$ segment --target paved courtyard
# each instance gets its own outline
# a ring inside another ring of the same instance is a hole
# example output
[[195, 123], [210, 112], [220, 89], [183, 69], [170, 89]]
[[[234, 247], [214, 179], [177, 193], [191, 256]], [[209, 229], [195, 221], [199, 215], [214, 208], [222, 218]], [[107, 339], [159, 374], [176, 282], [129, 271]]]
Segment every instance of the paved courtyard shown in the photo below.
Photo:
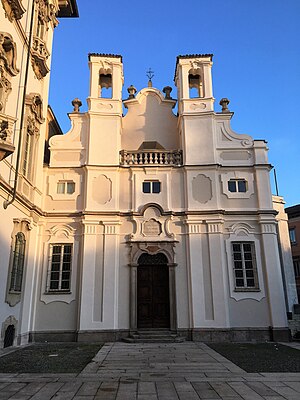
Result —
[[187, 342], [175, 344], [146, 344], [106, 343], [89, 365], [79, 374], [0, 374], [0, 399], [25, 400], [29, 399], [38, 400], [54, 399], [59, 400], [134, 400], [215, 400], [219, 399], [228, 400], [300, 400], [300, 373], [247, 373], [243, 370], [202, 343]]

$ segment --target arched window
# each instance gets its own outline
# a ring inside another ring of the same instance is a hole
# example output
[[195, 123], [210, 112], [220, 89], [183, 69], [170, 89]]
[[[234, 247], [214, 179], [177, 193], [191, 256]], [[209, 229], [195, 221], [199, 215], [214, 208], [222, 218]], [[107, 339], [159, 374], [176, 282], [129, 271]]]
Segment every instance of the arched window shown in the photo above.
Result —
[[13, 346], [14, 339], [15, 335], [15, 326], [13, 325], [9, 325], [5, 331], [4, 342], [4, 348], [8, 347]]
[[197, 72], [190, 71], [189, 76], [188, 74], [189, 92], [189, 97], [192, 98], [200, 98], [204, 97], [203, 86], [202, 78], [200, 74], [196, 71]]
[[99, 97], [104, 98], [112, 98], [112, 74], [110, 73], [100, 73], [99, 76]]
[[21, 292], [22, 284], [23, 270], [24, 266], [25, 246], [26, 242], [24, 234], [22, 232], [18, 232], [15, 237], [15, 242], [13, 254], [13, 258], [11, 274], [10, 287], [9, 291], [17, 292]]

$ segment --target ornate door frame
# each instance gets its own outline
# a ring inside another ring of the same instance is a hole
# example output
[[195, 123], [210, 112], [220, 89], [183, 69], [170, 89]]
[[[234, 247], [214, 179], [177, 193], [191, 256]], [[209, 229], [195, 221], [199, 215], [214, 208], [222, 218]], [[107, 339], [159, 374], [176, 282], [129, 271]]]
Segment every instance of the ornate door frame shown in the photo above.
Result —
[[130, 330], [134, 333], [137, 329], [137, 269], [139, 265], [138, 262], [140, 256], [144, 253], [151, 255], [161, 253], [166, 256], [168, 261], [167, 265], [169, 270], [169, 280], [170, 314], [170, 330], [177, 331], [176, 293], [175, 268], [177, 265], [174, 261], [174, 251], [175, 241], [153, 242], [154, 241], [148, 242], [136, 241], [130, 243], [131, 249], [130, 275]]

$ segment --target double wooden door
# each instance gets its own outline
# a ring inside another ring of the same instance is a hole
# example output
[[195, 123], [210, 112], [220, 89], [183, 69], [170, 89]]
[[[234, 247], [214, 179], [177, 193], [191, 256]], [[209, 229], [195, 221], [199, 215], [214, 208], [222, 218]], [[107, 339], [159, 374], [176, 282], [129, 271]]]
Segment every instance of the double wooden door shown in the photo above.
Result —
[[161, 328], [170, 329], [170, 312], [169, 289], [169, 271], [167, 265], [155, 265], [139, 265], [137, 269], [137, 322], [138, 328], [150, 329]]

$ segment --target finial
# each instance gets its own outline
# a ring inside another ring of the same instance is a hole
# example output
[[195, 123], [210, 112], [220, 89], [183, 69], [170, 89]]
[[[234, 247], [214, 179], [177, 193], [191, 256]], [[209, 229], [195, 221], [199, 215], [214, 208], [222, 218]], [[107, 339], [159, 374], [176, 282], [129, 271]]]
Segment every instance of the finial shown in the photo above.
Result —
[[222, 107], [222, 111], [223, 113], [227, 112], [231, 112], [230, 111], [228, 108], [228, 104], [230, 103], [229, 99], [225, 98], [222, 98], [219, 103]]
[[82, 103], [80, 99], [76, 98], [72, 101], [73, 108], [74, 106], [73, 112], [80, 112], [80, 108], [82, 105]]
[[154, 71], [150, 70], [152, 69], [150, 67], [149, 69], [146, 73], [147, 76], [149, 80], [148, 83], [148, 87], [152, 87], [152, 79], [154, 76]]
[[132, 85], [131, 85], [127, 88], [128, 94], [129, 92], [129, 97], [127, 98], [132, 99], [135, 97], [135, 93], [137, 92], [136, 88]]
[[172, 98], [170, 94], [172, 90], [173, 89], [169, 86], [167, 86], [163, 88], [163, 93], [165, 93], [165, 97], [166, 99], [170, 99]]

